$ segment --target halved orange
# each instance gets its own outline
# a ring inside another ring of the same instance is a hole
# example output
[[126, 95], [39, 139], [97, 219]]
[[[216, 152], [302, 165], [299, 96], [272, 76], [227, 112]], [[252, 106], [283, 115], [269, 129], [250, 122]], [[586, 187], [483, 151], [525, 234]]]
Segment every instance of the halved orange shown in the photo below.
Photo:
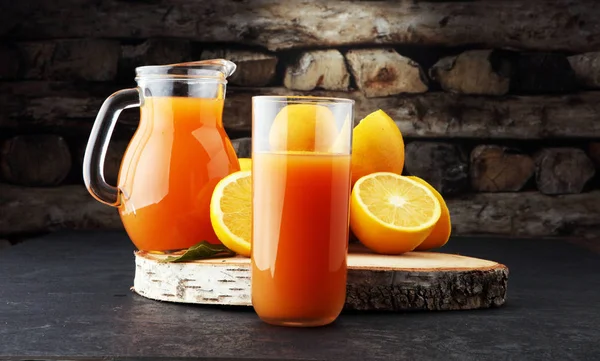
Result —
[[227, 176], [220, 181], [216, 186], [212, 195], [210, 207], [210, 217], [213, 228], [218, 238], [225, 246], [238, 254], [249, 257], [251, 252], [251, 224], [252, 220], [251, 177], [251, 171], [238, 171]]
[[412, 251], [428, 237], [441, 216], [441, 206], [433, 192], [426, 186], [414, 180], [391, 172], [377, 172], [361, 177], [354, 185], [351, 196], [350, 227], [355, 236], [368, 248], [378, 253], [387, 254], [399, 254]]
[[250, 158], [240, 158], [239, 157], [238, 162], [239, 160], [240, 170], [244, 171], [247, 170], [251, 170], [252, 166], [252, 159]]
[[440, 193], [432, 186], [424, 180], [415, 176], [409, 176], [409, 178], [418, 182], [428, 187], [434, 194], [440, 203], [441, 207], [441, 216], [430, 234], [420, 245], [415, 248], [416, 251], [423, 251], [442, 247], [447, 243], [451, 234], [451, 221], [449, 209]]

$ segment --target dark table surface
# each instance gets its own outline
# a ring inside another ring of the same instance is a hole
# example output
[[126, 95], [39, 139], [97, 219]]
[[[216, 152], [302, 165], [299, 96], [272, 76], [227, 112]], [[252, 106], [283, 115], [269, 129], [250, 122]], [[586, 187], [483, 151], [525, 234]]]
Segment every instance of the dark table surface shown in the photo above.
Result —
[[495, 260], [510, 268], [507, 303], [501, 308], [484, 310], [405, 313], [345, 313], [333, 324], [324, 328], [300, 329], [274, 327], [262, 323], [250, 308], [238, 308], [173, 304], [149, 300], [130, 292], [134, 270], [133, 247], [123, 232], [62, 232], [34, 239], [0, 251], [0, 358], [37, 359], [56, 357], [73, 360], [86, 357], [122, 360], [195, 358], [199, 359], [388, 360], [600, 360], [600, 253], [565, 241], [484, 238], [452, 239], [442, 251]]

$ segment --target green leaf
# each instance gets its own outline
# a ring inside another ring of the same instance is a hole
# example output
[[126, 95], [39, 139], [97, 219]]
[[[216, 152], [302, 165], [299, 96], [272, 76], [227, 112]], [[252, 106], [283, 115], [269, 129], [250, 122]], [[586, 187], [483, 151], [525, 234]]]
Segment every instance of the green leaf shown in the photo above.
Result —
[[203, 241], [187, 249], [182, 255], [176, 256], [171, 256], [166, 258], [161, 262], [169, 262], [173, 263], [178, 262], [182, 262], [205, 259], [211, 258], [226, 257], [232, 257], [237, 254], [223, 245], [212, 244], [206, 241]]

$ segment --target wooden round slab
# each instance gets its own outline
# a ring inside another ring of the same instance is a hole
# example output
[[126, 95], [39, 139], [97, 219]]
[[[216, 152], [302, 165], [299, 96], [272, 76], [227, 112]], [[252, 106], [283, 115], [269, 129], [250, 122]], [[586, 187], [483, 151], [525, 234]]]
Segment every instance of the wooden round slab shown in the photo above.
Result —
[[[502, 306], [505, 302], [508, 276], [508, 267], [496, 262], [457, 255], [431, 252], [412, 252], [398, 256], [389, 256], [370, 253], [362, 249], [352, 249], [348, 257], [348, 277], [346, 310], [375, 310], [396, 311], [419, 310], [461, 310]], [[224, 258], [178, 263], [161, 262], [165, 256], [139, 251], [135, 253], [136, 267], [133, 290], [140, 295], [155, 300], [184, 303], [251, 306], [251, 283], [250, 259], [243, 257]]]

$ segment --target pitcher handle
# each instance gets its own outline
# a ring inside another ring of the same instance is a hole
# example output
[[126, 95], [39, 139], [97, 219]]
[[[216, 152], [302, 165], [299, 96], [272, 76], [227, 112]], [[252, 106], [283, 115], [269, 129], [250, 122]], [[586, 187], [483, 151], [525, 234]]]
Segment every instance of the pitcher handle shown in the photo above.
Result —
[[108, 97], [103, 103], [94, 122], [86, 148], [83, 163], [83, 177], [85, 185], [89, 193], [97, 200], [105, 204], [116, 207], [120, 206], [120, 200], [118, 188], [107, 183], [104, 176], [104, 162], [110, 139], [117, 121], [118, 117], [122, 110], [141, 105], [141, 97], [138, 88], [132, 88], [117, 91]]

